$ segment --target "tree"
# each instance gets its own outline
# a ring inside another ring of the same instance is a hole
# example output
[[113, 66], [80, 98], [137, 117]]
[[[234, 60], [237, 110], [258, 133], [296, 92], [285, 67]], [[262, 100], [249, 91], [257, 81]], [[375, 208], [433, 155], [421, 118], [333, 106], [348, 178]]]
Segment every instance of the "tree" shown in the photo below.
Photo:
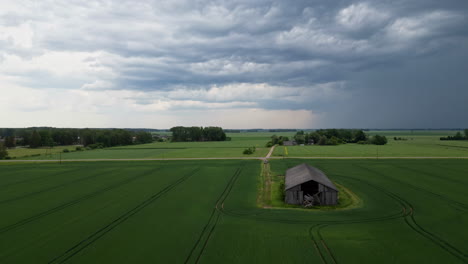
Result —
[[42, 143], [40, 134], [35, 130], [34, 129], [31, 136], [30, 147], [32, 148], [36, 148], [42, 146]]
[[327, 143], [327, 137], [323, 135], [324, 136], [320, 136], [318, 143], [318, 145], [326, 145]]
[[463, 139], [463, 137], [461, 133], [459, 132], [458, 131], [454, 137], [455, 140], [459, 140]]
[[6, 148], [2, 142], [0, 142], [0, 159], [3, 159], [7, 157], [8, 155], [7, 149]]
[[468, 129], [465, 129], [464, 132], [465, 136], [465, 140], [466, 138], [468, 141]]
[[372, 137], [371, 142], [372, 144], [379, 145], [383, 145], [387, 144], [387, 138], [385, 136], [375, 135], [376, 136]]
[[149, 143], [153, 142], [153, 138], [151, 133], [142, 131], [141, 131], [136, 134], [136, 142], [142, 144]]
[[361, 130], [357, 130], [354, 136], [354, 142], [366, 141], [367, 139], [367, 137], [365, 133]]
[[14, 148], [16, 145], [16, 141], [14, 136], [9, 136], [5, 137], [5, 139], [4, 146], [8, 148]]

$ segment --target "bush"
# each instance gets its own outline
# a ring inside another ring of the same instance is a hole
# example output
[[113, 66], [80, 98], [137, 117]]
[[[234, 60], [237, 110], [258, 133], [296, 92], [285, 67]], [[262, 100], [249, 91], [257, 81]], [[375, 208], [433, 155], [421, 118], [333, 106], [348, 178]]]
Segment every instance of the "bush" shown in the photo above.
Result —
[[104, 148], [104, 145], [101, 143], [94, 143], [96, 144], [91, 144], [87, 146], [87, 148], [92, 149], [100, 149]]
[[84, 150], [83, 147], [79, 146], [77, 146], [76, 149], [76, 151], [83, 151]]
[[370, 144], [370, 142], [369, 141], [365, 141], [361, 140], [363, 141], [358, 141], [357, 144]]
[[372, 137], [371, 142], [372, 144], [379, 145], [383, 145], [387, 144], [387, 138], [384, 136], [376, 135]]
[[63, 149], [63, 152], [66, 153], [71, 152], [67, 149]]
[[248, 148], [243, 151], [243, 154], [250, 155], [254, 153], [256, 149], [255, 147], [251, 147], [253, 148]]
[[273, 145], [271, 141], [267, 143], [266, 146], [267, 147], [269, 148], [273, 146], [271, 145]]

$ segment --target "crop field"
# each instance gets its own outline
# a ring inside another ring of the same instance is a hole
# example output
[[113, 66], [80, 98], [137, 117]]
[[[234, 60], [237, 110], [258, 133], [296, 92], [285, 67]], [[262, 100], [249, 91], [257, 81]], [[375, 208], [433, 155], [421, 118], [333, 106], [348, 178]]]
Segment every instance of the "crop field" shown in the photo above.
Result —
[[[387, 135], [388, 143], [382, 146], [374, 145], [348, 144], [333, 146], [321, 146], [317, 145], [277, 147], [272, 156], [281, 157], [279, 156], [296, 157], [468, 157], [468, 141], [464, 140], [460, 141], [440, 141], [438, 135], [409, 135], [395, 133], [397, 134]], [[396, 136], [405, 138], [408, 140], [400, 141], [396, 141], [392, 138]]]
[[[363, 201], [359, 207], [351, 209], [317, 210], [260, 208], [257, 205], [257, 190], [261, 183], [262, 162], [251, 160], [195, 161], [71, 162], [59, 164], [46, 163], [0, 164], [0, 263], [409, 263], [468, 263], [468, 198], [466, 194], [468, 162], [463, 160], [317, 160], [308, 159], [308, 163], [325, 171], [333, 181], [350, 189]], [[287, 168], [303, 162], [297, 159], [271, 160], [272, 175], [282, 175]]]
[[[156, 142], [148, 144], [134, 145], [83, 151], [74, 151], [76, 146], [61, 146], [50, 149], [28, 149], [24, 148], [9, 150], [10, 156], [19, 159], [39, 160], [78, 159], [150, 159], [183, 158], [265, 157], [270, 149], [264, 146], [274, 134], [293, 138], [294, 132], [244, 132], [227, 134], [233, 140], [221, 142]], [[272, 156], [279, 157], [378, 157], [468, 157], [468, 141], [440, 141], [439, 137], [443, 136], [454, 135], [456, 131], [438, 131], [394, 131], [366, 131], [370, 135], [378, 134], [387, 136], [388, 144], [383, 146], [369, 145], [349, 144], [334, 146], [290, 146], [286, 147], [280, 146], [276, 148]], [[250, 155], [243, 154], [243, 150], [250, 147], [256, 147], [256, 152]], [[394, 136], [401, 137], [408, 140], [397, 141], [393, 140]], [[63, 153], [62, 149], [69, 149], [69, 153]]]
[[29, 156], [36, 157], [52, 155], [63, 152], [64, 149], [70, 149], [68, 150], [74, 149], [77, 147], [75, 146], [58, 146], [51, 148], [47, 147], [37, 148], [20, 148], [22, 147], [12, 149], [8, 149], [9, 156], [14, 158], [31, 157]]
[[[265, 146], [269, 139], [268, 134], [262, 133], [244, 133], [242, 134], [228, 134], [232, 139], [231, 141], [215, 142], [158, 142], [147, 144], [126, 146], [100, 149], [89, 151], [80, 151], [65, 153], [57, 153], [47, 156], [43, 155], [39, 156], [29, 157], [27, 159], [39, 160], [40, 159], [125, 159], [164, 158], [203, 158], [226, 157], [265, 157], [270, 149]], [[251, 155], [244, 155], [243, 150], [249, 147], [256, 147], [256, 152]]]

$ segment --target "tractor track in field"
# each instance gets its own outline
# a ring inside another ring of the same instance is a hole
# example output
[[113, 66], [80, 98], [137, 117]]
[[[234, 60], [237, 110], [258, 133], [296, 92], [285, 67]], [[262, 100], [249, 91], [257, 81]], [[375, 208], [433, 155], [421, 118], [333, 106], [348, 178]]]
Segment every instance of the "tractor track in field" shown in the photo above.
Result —
[[[396, 168], [406, 170], [417, 173], [418, 174], [423, 174], [424, 176], [426, 175], [432, 178], [440, 180], [441, 178], [442, 177], [438, 174], [435, 174], [431, 172], [428, 172], [420, 170], [405, 166], [392, 164], [393, 163], [390, 163], [388, 164]], [[456, 179], [450, 179], [444, 178], [444, 180], [461, 184], [465, 184], [468, 182], [464, 182]]]
[[[224, 202], [229, 195], [234, 185], [242, 171], [244, 167], [241, 167], [236, 170], [226, 185], [221, 194], [216, 201], [214, 207], [212, 211], [209, 219], [191, 250], [184, 263], [189, 263], [193, 262], [195, 263], [199, 263], [201, 257], [218, 223], [221, 213], [220, 209], [224, 206]], [[198, 254], [195, 253], [199, 247]], [[203, 238], [205, 240], [202, 242]]]
[[65, 209], [95, 197], [113, 189], [117, 188], [124, 185], [134, 181], [158, 170], [162, 168], [158, 166], [158, 168], [151, 170], [145, 172], [110, 185], [87, 194], [71, 201], [62, 204], [37, 214], [21, 220], [13, 224], [8, 225], [0, 228], [0, 234], [2, 234], [25, 225], [29, 223], [33, 222], [41, 218], [51, 214]]
[[[466, 211], [467, 209], [468, 211], [468, 204], [463, 203], [458, 201], [456, 201], [448, 197], [431, 191], [426, 189], [394, 178], [390, 176], [387, 176], [379, 172], [372, 169], [355, 164], [354, 166], [358, 167], [371, 173], [376, 174], [385, 178], [403, 185], [405, 185], [430, 195], [446, 201], [457, 206], [461, 209]], [[394, 167], [398, 168], [402, 169], [400, 168], [406, 169], [406, 167], [402, 167], [394, 166]]]
[[[462, 251], [444, 239], [439, 237], [433, 233], [425, 229], [419, 224], [416, 221], [414, 217], [415, 210], [412, 204], [408, 201], [402, 197], [385, 189], [352, 177], [347, 177], [367, 184], [375, 188], [379, 189], [389, 195], [396, 200], [403, 206], [406, 208], [409, 208], [409, 213], [404, 216], [405, 223], [412, 229], [419, 234], [432, 242], [440, 248], [444, 250], [453, 256], [461, 260], [465, 263], [468, 263], [468, 254]], [[381, 173], [375, 172], [371, 169], [356, 165], [359, 167], [374, 173], [382, 177], [389, 178]], [[397, 180], [395, 180], [399, 183], [406, 184]], [[344, 175], [340, 177], [345, 177]]]
[[[325, 264], [330, 263], [325, 259], [329, 258], [332, 262], [336, 264], [337, 261], [330, 248], [321, 234], [320, 230], [330, 225], [353, 224], [384, 221], [403, 218], [407, 226], [408, 226], [414, 231], [430, 241], [443, 250], [462, 261], [468, 264], [468, 255], [457, 248], [445, 240], [428, 231], [416, 222], [414, 215], [414, 208], [412, 204], [403, 198], [379, 186], [352, 177], [340, 175], [335, 175], [335, 176], [354, 180], [370, 186], [384, 193], [398, 203], [402, 207], [402, 211], [396, 214], [380, 217], [351, 220], [337, 221], [313, 221], [316, 224], [309, 229], [309, 235], [321, 259]], [[252, 218], [258, 220], [284, 223], [289, 224], [301, 224], [312, 223], [312, 221], [294, 221], [279, 219], [267, 219], [253, 216], [237, 215], [233, 212], [229, 212], [222, 207], [222, 212], [232, 216]], [[318, 228], [316, 232], [320, 242], [319, 244], [313, 234], [313, 228]], [[322, 247], [324, 252], [320, 248]]]
[[[403, 209], [402, 215], [396, 217], [392, 217], [385, 219], [378, 220], [376, 221], [381, 221], [400, 218], [404, 219], [406, 225], [410, 227], [414, 231], [430, 241], [440, 248], [444, 250], [448, 253], [457, 258], [465, 263], [468, 263], [468, 255], [445, 240], [428, 231], [416, 222], [414, 216], [415, 210], [412, 204], [400, 196], [376, 185], [351, 177], [339, 175], [335, 175], [335, 176], [347, 178], [366, 184], [383, 192], [401, 205]], [[336, 259], [327, 245], [320, 232], [320, 230], [328, 226], [334, 225], [353, 224], [371, 222], [375, 222], [376, 219], [364, 219], [359, 221], [346, 221], [336, 222], [338, 221], [330, 222], [325, 222], [311, 227], [309, 233], [317, 251], [318, 251], [321, 256], [325, 255], [321, 251], [319, 245], [313, 235], [313, 229], [317, 227], [317, 235], [322, 243], [325, 250], [334, 263], [337, 263]], [[326, 263], [325, 258], [321, 257], [325, 264]]]
[[24, 183], [28, 183], [33, 182], [39, 180], [41, 180], [45, 178], [57, 176], [64, 174], [67, 174], [71, 172], [79, 171], [81, 169], [79, 168], [75, 169], [74, 169], [56, 173], [42, 176], [35, 177], [33, 178], [29, 178], [22, 180], [10, 183], [4, 185], [0, 185], [0, 189], [1, 189], [15, 185]]
[[200, 168], [196, 168], [189, 173], [173, 182], [157, 192], [138, 204], [138, 205], [127, 211], [111, 222], [97, 230], [90, 235], [73, 246], [63, 253], [57, 256], [47, 263], [63, 263], [65, 262], [92, 244], [136, 214], [166, 194], [179, 185], [187, 180], [199, 171]]
[[[451, 171], [457, 173], [466, 173], [466, 171], [457, 169], [456, 168], [446, 167], [442, 165], [438, 164], [432, 164], [432, 166], [440, 168], [447, 171]], [[466, 183], [467, 182], [463, 183], [466, 184]]]
[[[46, 188], [35, 191], [15, 197], [3, 200], [0, 200], [0, 205], [16, 201], [27, 198], [43, 193], [61, 188], [66, 186], [69, 185], [84, 181], [100, 176], [103, 172], [97, 172], [97, 173], [84, 177], [72, 180], [67, 182], [52, 186], [46, 187]], [[116, 170], [118, 169], [114, 169], [109, 172], [117, 171]]]

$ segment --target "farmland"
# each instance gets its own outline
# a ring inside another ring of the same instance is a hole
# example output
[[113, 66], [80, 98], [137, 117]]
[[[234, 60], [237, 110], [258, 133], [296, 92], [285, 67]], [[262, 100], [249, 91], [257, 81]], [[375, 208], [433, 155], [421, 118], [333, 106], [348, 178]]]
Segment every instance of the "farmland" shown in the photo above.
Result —
[[[177, 158], [202, 158], [265, 157], [269, 150], [265, 146], [273, 134], [282, 135], [292, 138], [294, 133], [251, 132], [247, 133], [237, 133], [227, 134], [233, 141], [213, 142], [156, 142], [148, 144], [124, 146], [93, 150], [81, 151], [73, 151], [75, 146], [63, 147], [55, 147], [51, 150], [39, 149], [19, 149], [9, 150], [11, 156], [20, 159], [42, 160], [75, 159], [154, 159]], [[455, 134], [454, 131], [438, 131], [417, 131], [412, 133], [408, 131], [368, 131], [369, 135], [381, 134], [388, 136], [388, 144], [383, 146], [352, 144], [347, 144], [335, 146], [290, 146], [286, 147], [278, 146], [271, 157], [384, 157], [468, 157], [468, 141], [440, 141], [439, 137]], [[256, 147], [256, 152], [251, 155], [242, 154], [243, 150], [249, 147]], [[393, 140], [394, 136], [408, 139], [400, 141]], [[60, 153], [65, 147], [72, 151], [68, 153]], [[46, 151], [53, 154], [45, 155]]]
[[[273, 156], [280, 157], [286, 156], [289, 157], [468, 157], [468, 141], [440, 141], [439, 137], [454, 134], [454, 132], [441, 133], [439, 130], [437, 134], [433, 131], [423, 131], [413, 134], [407, 131], [371, 131], [367, 134], [373, 135], [376, 134], [385, 135], [388, 139], [388, 144], [382, 146], [374, 145], [348, 144], [333, 146], [320, 146], [316, 145], [308, 146], [296, 146], [280, 147], [276, 148]], [[402, 137], [407, 140], [395, 141], [393, 137]]]
[[[155, 161], [85, 162], [9, 164], [0, 164], [0, 263], [184, 263], [302, 263], [306, 262], [325, 263], [464, 263], [468, 261], [467, 231], [468, 219], [468, 198], [466, 194], [468, 162], [461, 160], [320, 160], [307, 159], [308, 163], [325, 171], [333, 181], [353, 191], [363, 201], [359, 207], [345, 210], [318, 210], [258, 208], [257, 203], [257, 189], [260, 183], [261, 165], [260, 161]], [[281, 176], [286, 169], [305, 161], [297, 159], [271, 160], [271, 171], [274, 176]]]
[[[133, 158], [137, 159], [148, 158], [197, 158], [230, 157], [265, 157], [269, 150], [265, 145], [268, 140], [268, 134], [262, 133], [246, 133], [241, 135], [238, 134], [228, 135], [232, 137], [232, 141], [206, 142], [157, 142], [149, 144], [135, 145], [100, 149], [89, 151], [79, 151], [67, 153], [57, 153], [46, 156], [44, 155], [32, 157], [27, 157], [27, 159], [59, 159], [60, 157], [63, 159], [97, 159], [101, 158], [114, 159], [129, 159]], [[256, 151], [251, 155], [243, 155], [243, 150], [249, 147], [256, 147]]]

